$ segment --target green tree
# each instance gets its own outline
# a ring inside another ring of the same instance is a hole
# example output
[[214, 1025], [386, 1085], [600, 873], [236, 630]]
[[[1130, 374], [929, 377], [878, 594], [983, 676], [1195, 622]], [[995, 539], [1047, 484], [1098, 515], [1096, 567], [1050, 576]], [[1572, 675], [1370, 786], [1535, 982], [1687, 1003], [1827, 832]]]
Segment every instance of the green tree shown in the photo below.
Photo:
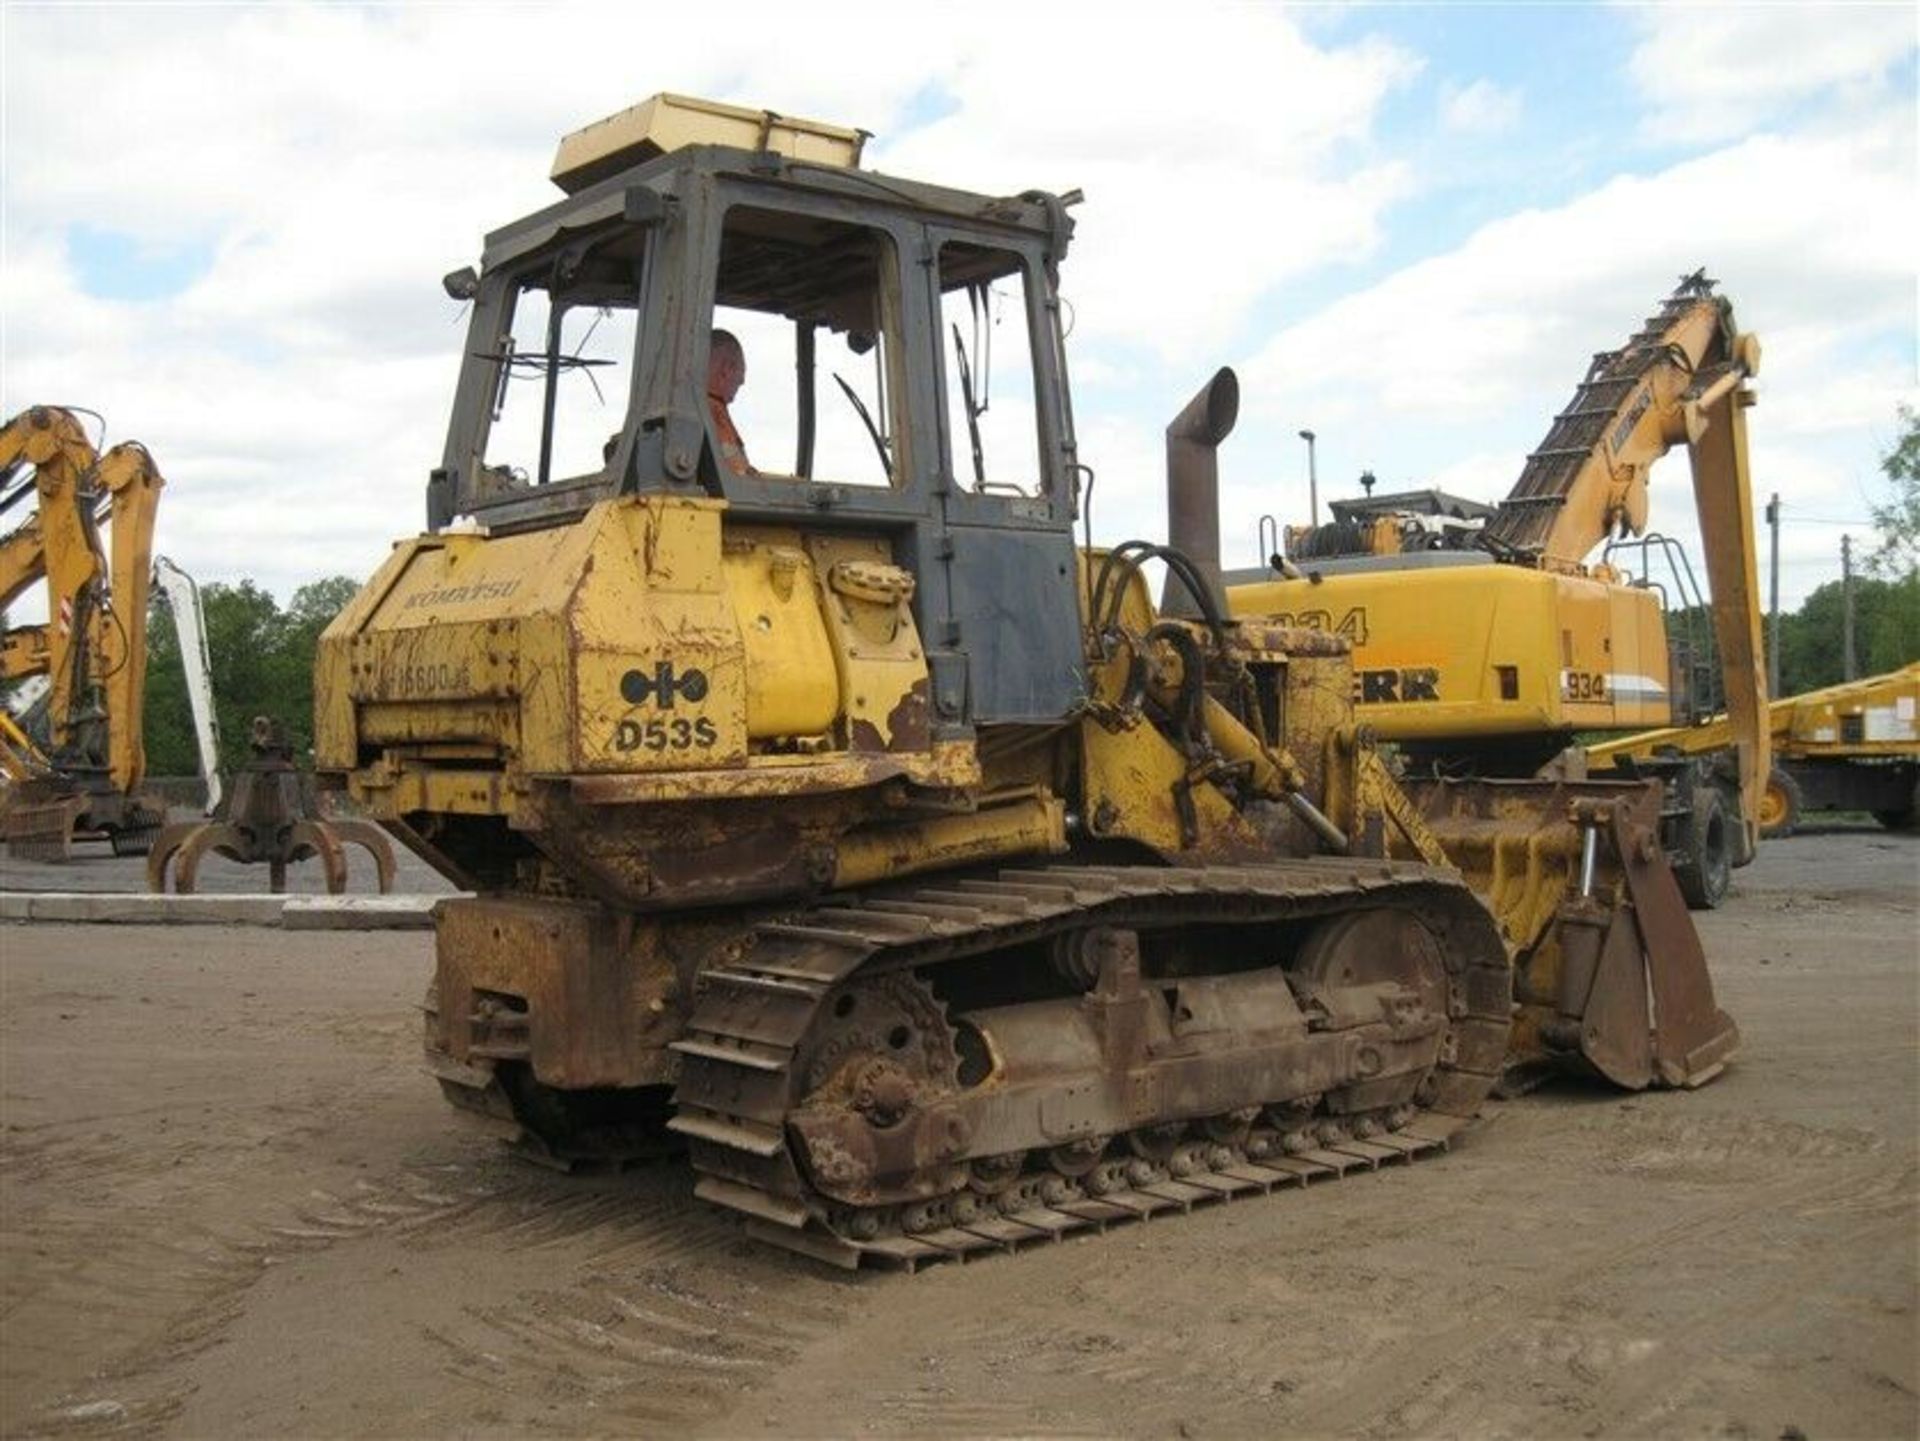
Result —
[[[1896, 581], [1864, 578], [1855, 581], [1855, 644], [1861, 676], [1894, 670], [1920, 656], [1920, 572], [1910, 572]], [[1812, 592], [1797, 612], [1782, 617], [1781, 670], [1783, 696], [1840, 683], [1844, 678], [1844, 583], [1835, 579]]]
[[271, 712], [283, 720], [300, 756], [311, 746], [313, 717], [313, 673], [319, 635], [360, 589], [359, 582], [344, 576], [333, 576], [297, 588], [281, 618], [275, 647], [273, 692], [278, 708]]
[[1871, 506], [1871, 515], [1880, 543], [1865, 564], [1868, 570], [1879, 576], [1910, 576], [1920, 570], [1920, 413], [1905, 404], [1898, 409], [1902, 432], [1893, 446], [1882, 458], [1881, 468], [1892, 490], [1887, 502]]
[[[246, 579], [233, 586], [213, 582], [200, 589], [224, 771], [244, 763], [251, 719], [262, 713], [283, 721], [299, 755], [312, 744], [313, 666], [319, 632], [360, 588], [357, 581], [338, 575], [300, 587], [283, 611], [270, 594]], [[199, 765], [176, 628], [168, 608], [156, 602], [148, 627], [148, 678], [144, 718], [149, 772], [156, 775], [193, 774]]]
[[180, 642], [170, 607], [156, 597], [150, 608], [147, 632], [147, 673], [143, 706], [143, 730], [148, 774], [156, 776], [177, 776], [197, 774], [199, 766], [180, 658]]

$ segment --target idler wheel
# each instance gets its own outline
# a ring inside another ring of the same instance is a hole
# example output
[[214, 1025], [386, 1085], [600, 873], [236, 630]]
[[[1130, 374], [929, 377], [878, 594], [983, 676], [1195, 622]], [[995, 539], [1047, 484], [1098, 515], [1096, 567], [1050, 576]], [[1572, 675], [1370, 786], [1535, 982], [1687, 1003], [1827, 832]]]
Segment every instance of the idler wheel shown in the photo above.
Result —
[[1077, 1179], [1084, 1177], [1101, 1161], [1106, 1149], [1106, 1138], [1088, 1137], [1076, 1141], [1054, 1146], [1048, 1151], [1048, 1160], [1053, 1170], [1062, 1176]]
[[1004, 1191], [1019, 1178], [1024, 1167], [1025, 1157], [1023, 1153], [1014, 1152], [996, 1156], [975, 1159], [968, 1165], [968, 1187], [977, 1194], [992, 1196]]
[[1136, 1129], [1127, 1133], [1128, 1144], [1134, 1155], [1141, 1160], [1156, 1164], [1165, 1162], [1171, 1157], [1185, 1130], [1184, 1123], [1175, 1122], [1161, 1125]]
[[1258, 1107], [1249, 1107], [1207, 1118], [1202, 1123], [1201, 1128], [1208, 1138], [1222, 1145], [1233, 1147], [1243, 1146], [1246, 1142], [1254, 1122], [1260, 1114]]

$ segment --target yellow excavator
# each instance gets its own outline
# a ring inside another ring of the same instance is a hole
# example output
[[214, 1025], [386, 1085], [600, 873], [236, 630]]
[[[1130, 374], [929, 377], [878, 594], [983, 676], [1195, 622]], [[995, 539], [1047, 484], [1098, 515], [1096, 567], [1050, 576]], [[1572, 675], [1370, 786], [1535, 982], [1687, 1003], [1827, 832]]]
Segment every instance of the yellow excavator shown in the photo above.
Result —
[[[1624, 769], [1663, 783], [1662, 840], [1690, 905], [1711, 908], [1725, 896], [1731, 868], [1752, 860], [1769, 748], [1745, 417], [1760, 344], [1736, 326], [1730, 304], [1701, 271], [1688, 276], [1621, 349], [1600, 353], [1504, 500], [1491, 506], [1432, 490], [1336, 501], [1330, 523], [1286, 528], [1286, 555], [1226, 577], [1231, 613], [1333, 631], [1353, 644], [1358, 712], [1382, 739], [1396, 743], [1416, 773], [1524, 777], [1548, 765]], [[1651, 466], [1679, 444], [1687, 447], [1711, 593], [1711, 635], [1670, 635], [1663, 601], [1700, 598], [1684, 551], [1647, 530]], [[1725, 717], [1713, 745], [1566, 753], [1582, 739], [1693, 725], [1719, 713]], [[1671, 597], [1650, 562], [1665, 557]]]
[[[439, 908], [425, 1054], [446, 1095], [548, 1162], [612, 1161], [683, 1145], [704, 1199], [741, 1217], [753, 1235], [837, 1264], [917, 1266], [1436, 1155], [1510, 1068], [1564, 1068], [1629, 1086], [1702, 1084], [1737, 1046], [1659, 843], [1656, 786], [1571, 779], [1454, 782], [1411, 796], [1354, 716], [1350, 646], [1329, 632], [1230, 617], [1201, 565], [1167, 544], [1076, 545], [1092, 474], [1076, 442], [1059, 297], [1073, 195], [980, 195], [863, 169], [860, 131], [664, 94], [563, 140], [553, 176], [566, 197], [488, 236], [481, 260], [443, 282], [471, 311], [444, 454], [426, 482], [428, 531], [400, 543], [322, 637], [316, 669], [316, 769], [465, 891]], [[1169, 487], [1188, 509], [1217, 488], [1216, 451], [1237, 416], [1238, 382], [1221, 370], [1169, 428]], [[709, 390], [718, 330], [751, 347], [758, 404]], [[1192, 614], [1157, 610], [1145, 574], [1160, 563]]]
[[128, 441], [99, 454], [74, 413], [43, 405], [21, 412], [0, 428], [0, 512], [33, 501], [26, 519], [0, 538], [0, 611], [40, 581], [48, 587], [47, 621], [0, 631], [0, 680], [46, 677], [47, 745], [38, 747], [10, 717], [0, 731], [0, 765], [7, 781], [0, 822], [10, 854], [33, 859], [68, 860], [76, 838], [105, 838], [117, 855], [143, 855], [164, 820], [164, 802], [140, 788], [145, 775], [142, 718], [146, 664], [145, 634], [153, 571], [152, 537], [163, 478], [143, 445]]

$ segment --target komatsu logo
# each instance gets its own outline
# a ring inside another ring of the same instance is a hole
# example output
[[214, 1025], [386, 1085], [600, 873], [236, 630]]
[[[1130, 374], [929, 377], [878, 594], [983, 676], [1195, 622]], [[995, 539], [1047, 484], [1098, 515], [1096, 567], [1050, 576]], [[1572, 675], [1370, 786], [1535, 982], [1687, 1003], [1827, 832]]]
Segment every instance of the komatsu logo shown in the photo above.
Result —
[[519, 578], [443, 587], [414, 593], [405, 600], [401, 609], [412, 609], [430, 606], [454, 606], [482, 600], [501, 599], [511, 595], [519, 585]]
[[676, 694], [695, 705], [706, 697], [709, 687], [705, 673], [698, 669], [690, 669], [678, 677], [671, 661], [657, 662], [651, 675], [637, 669], [626, 671], [620, 682], [621, 695], [629, 704], [637, 706], [652, 700], [663, 710], [674, 709]]
[[1432, 702], [1440, 700], [1439, 689], [1440, 673], [1436, 667], [1407, 667], [1403, 668], [1371, 669], [1357, 671], [1354, 676], [1354, 697], [1357, 704]]

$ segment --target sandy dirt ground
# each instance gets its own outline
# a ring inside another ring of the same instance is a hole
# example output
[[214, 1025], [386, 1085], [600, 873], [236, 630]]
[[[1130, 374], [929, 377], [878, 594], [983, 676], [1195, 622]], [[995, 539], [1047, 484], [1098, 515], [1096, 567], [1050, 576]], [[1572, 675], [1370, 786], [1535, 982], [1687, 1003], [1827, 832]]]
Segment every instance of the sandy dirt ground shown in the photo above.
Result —
[[19, 925], [0, 929], [0, 1424], [5, 1435], [1103, 1435], [1194, 1437], [1276, 1434], [1538, 1436], [1913, 1436], [1919, 1427], [1920, 842], [1869, 831], [1830, 831], [1772, 845], [1703, 928], [1724, 1002], [1746, 1035], [1738, 1064], [1705, 1092], [1629, 1097], [1568, 1087], [1494, 1105], [1449, 1157], [918, 1276], [848, 1276], [754, 1246], [696, 1206], [679, 1167], [581, 1179], [534, 1170], [456, 1123], [416, 1065], [416, 1003], [431, 962], [428, 936]]

